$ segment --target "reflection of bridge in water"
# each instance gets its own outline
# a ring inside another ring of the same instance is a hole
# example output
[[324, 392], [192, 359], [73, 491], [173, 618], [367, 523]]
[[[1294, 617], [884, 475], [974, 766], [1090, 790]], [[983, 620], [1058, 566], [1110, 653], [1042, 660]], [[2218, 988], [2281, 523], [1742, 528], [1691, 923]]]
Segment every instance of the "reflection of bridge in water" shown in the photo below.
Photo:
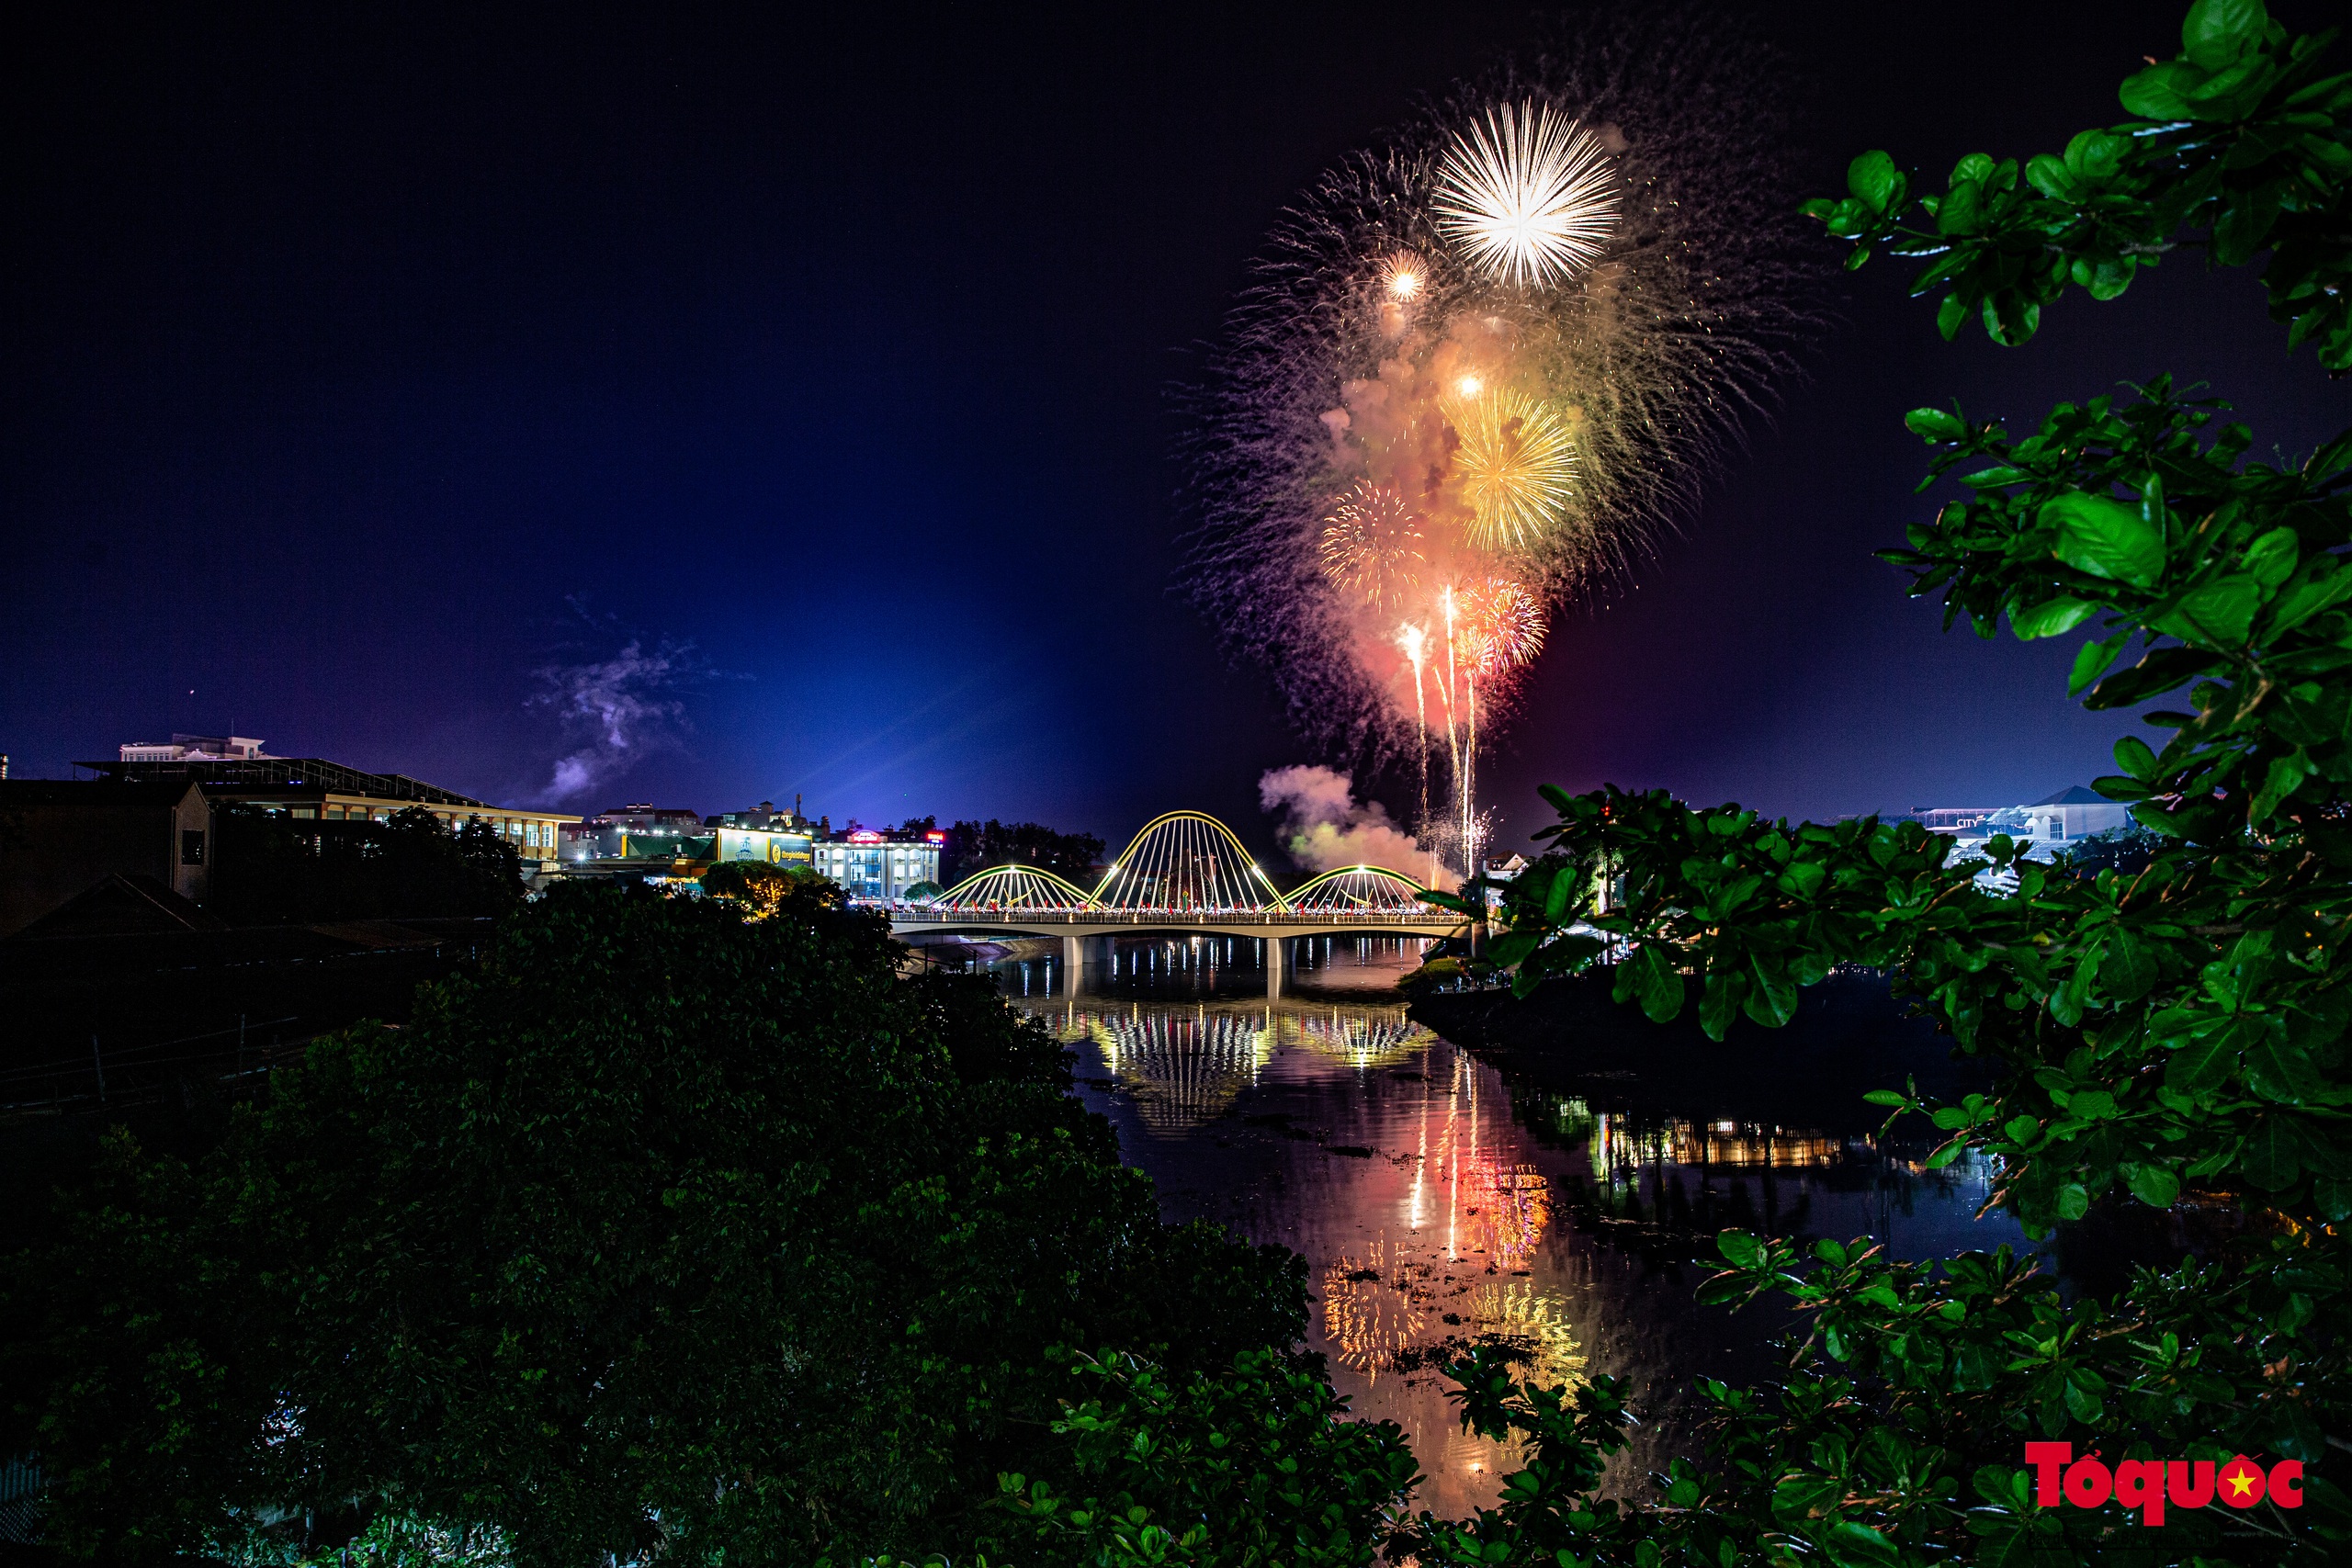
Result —
[[1181, 1135], [1223, 1114], [1283, 1046], [1301, 1046], [1351, 1066], [1371, 1070], [1394, 1066], [1434, 1042], [1433, 1032], [1406, 1018], [1401, 1003], [1370, 1007], [1361, 1003], [1325, 1005], [1287, 999], [1255, 1002], [1202, 1000], [1188, 1007], [1074, 997], [1008, 1000], [1047, 1024], [1064, 1042], [1091, 1041], [1102, 1051], [1107, 1069], [1132, 1089], [1139, 1120], [1155, 1135]]
[[1465, 929], [1461, 917], [1428, 904], [1423, 885], [1393, 869], [1363, 864], [1327, 871], [1287, 893], [1279, 890], [1230, 829], [1205, 814], [1179, 810], [1148, 822], [1091, 892], [1039, 868], [1008, 864], [981, 872], [921, 907], [892, 912], [892, 931], [898, 935], [1060, 937], [1066, 975], [1111, 961], [1116, 938], [1163, 932], [1241, 938], [1261, 944], [1269, 998], [1280, 996], [1290, 942], [1297, 938], [1348, 933], [1448, 937]]

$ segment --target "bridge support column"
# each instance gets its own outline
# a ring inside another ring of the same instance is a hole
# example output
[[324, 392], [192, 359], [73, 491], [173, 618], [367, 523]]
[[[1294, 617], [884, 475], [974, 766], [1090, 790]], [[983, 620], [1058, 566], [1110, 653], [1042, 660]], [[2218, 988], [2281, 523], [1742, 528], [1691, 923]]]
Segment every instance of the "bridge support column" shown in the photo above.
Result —
[[1073, 935], [1065, 935], [1061, 940], [1061, 966], [1059, 981], [1066, 995], [1075, 995], [1086, 961], [1087, 939]]
[[1283, 993], [1288, 957], [1286, 938], [1270, 935], [1262, 939], [1268, 999], [1278, 999]]

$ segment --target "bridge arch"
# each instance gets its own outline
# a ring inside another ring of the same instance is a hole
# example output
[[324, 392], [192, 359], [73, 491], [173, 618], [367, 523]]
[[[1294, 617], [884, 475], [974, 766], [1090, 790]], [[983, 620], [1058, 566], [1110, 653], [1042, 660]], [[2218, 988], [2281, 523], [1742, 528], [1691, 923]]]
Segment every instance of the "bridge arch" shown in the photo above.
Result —
[[1290, 892], [1284, 903], [1291, 911], [1303, 914], [1364, 911], [1404, 913], [1428, 908], [1421, 897], [1426, 889], [1415, 880], [1391, 869], [1369, 864], [1337, 868], [1323, 873]]
[[1286, 909], [1286, 901], [1238, 838], [1220, 821], [1202, 812], [1182, 810], [1165, 813], [1144, 826], [1091, 895], [1095, 905], [1107, 909], [1204, 915], [1220, 912], [1259, 913]]
[[947, 912], [1080, 911], [1096, 908], [1087, 893], [1052, 873], [1039, 868], [1010, 863], [978, 872], [931, 901], [933, 908]]

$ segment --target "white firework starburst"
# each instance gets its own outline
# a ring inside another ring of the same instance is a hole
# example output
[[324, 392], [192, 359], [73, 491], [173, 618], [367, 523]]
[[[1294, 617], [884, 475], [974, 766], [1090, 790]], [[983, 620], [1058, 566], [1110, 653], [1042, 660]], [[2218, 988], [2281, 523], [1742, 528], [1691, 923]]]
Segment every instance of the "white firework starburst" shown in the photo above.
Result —
[[1609, 154], [1598, 138], [1571, 119], [1531, 101], [1495, 109], [1457, 135], [1440, 165], [1434, 209], [1441, 231], [1464, 251], [1475, 266], [1515, 283], [1541, 287], [1564, 280], [1594, 261], [1615, 223], [1617, 202]]

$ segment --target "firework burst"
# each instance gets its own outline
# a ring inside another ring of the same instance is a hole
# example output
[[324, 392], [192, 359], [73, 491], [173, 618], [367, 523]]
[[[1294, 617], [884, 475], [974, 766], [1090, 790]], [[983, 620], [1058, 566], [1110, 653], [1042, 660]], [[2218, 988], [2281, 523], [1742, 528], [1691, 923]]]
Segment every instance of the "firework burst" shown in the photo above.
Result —
[[[1294, 203], [1189, 401], [1189, 495], [1197, 519], [1185, 562], [1193, 595], [1234, 649], [1272, 670], [1302, 729], [1360, 768], [1413, 752], [1452, 767], [1453, 834], [1464, 856], [1476, 842], [1479, 701], [1507, 697], [1562, 604], [1630, 568], [1652, 541], [1690, 513], [1702, 480], [1792, 373], [1835, 273], [1815, 253], [1794, 209], [1787, 123], [1775, 106], [1782, 65], [1743, 25], [1695, 8], [1619, 8], [1562, 30], [1558, 46], [1440, 99], [1383, 145], [1346, 158]], [[1342, 511], [1363, 496], [1410, 519], [1414, 538]], [[1507, 615], [1481, 610], [1489, 581], [1513, 585]]]
[[1521, 583], [1509, 578], [1494, 577], [1458, 592], [1459, 622], [1457, 636], [1480, 677], [1490, 680], [1533, 662], [1550, 628], [1540, 601]]
[[1400, 602], [1419, 583], [1421, 533], [1410, 509], [1396, 488], [1360, 481], [1336, 501], [1325, 518], [1317, 554], [1330, 581], [1366, 604], [1376, 607]]
[[1474, 268], [1524, 288], [1561, 283], [1600, 256], [1616, 223], [1612, 163], [1600, 138], [1547, 107], [1528, 102], [1489, 110], [1459, 131], [1440, 165], [1433, 211], [1438, 229], [1464, 253]]
[[1540, 545], [1566, 518], [1572, 502], [1577, 457], [1572, 438], [1562, 422], [1544, 404], [1511, 391], [1487, 392], [1471, 389], [1446, 412], [1460, 438], [1453, 466], [1453, 480], [1471, 516], [1466, 531], [1471, 544], [1487, 551], [1525, 551]]

